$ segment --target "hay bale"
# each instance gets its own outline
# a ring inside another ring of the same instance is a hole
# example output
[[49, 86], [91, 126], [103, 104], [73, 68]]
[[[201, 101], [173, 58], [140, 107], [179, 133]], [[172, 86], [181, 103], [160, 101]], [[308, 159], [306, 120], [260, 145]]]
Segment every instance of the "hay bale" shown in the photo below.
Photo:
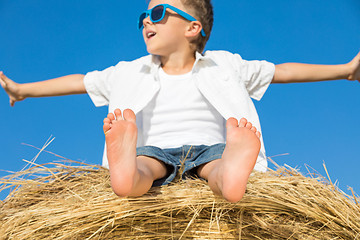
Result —
[[7, 199], [0, 203], [0, 238], [5, 239], [175, 239], [347, 239], [360, 239], [360, 207], [356, 204], [358, 200], [343, 193], [321, 176], [305, 177], [296, 170], [288, 167], [280, 167], [276, 170], [271, 170], [266, 173], [254, 173], [249, 180], [246, 196], [239, 203], [231, 204], [214, 195], [205, 182], [201, 180], [181, 180], [170, 185], [152, 189], [148, 194], [137, 198], [118, 198], [111, 190], [108, 170], [101, 167], [82, 164], [76, 166], [60, 163], [39, 165], [0, 180], [0, 191], [9, 187], [15, 188]]

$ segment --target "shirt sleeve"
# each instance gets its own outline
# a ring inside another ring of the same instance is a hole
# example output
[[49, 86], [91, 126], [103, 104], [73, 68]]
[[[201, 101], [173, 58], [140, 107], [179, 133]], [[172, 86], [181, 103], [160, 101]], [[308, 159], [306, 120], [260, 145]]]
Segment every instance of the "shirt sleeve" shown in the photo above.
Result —
[[84, 84], [87, 92], [96, 107], [104, 106], [109, 104], [109, 101], [112, 87], [114, 79], [114, 74], [120, 63], [118, 65], [109, 67], [102, 71], [93, 71], [86, 74], [84, 78]]
[[265, 61], [257, 61], [259, 60], [249, 61], [243, 60], [240, 55], [234, 54], [234, 63], [236, 64], [236, 68], [241, 78], [245, 85], [250, 97], [256, 100], [260, 100], [263, 96], [270, 84], [274, 76], [275, 70], [275, 64]]

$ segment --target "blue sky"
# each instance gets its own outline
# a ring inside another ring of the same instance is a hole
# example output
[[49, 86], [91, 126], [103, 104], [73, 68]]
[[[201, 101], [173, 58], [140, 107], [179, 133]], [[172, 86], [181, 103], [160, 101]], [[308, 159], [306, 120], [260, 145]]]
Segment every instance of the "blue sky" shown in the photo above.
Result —
[[[75, 73], [86, 73], [93, 70], [100, 70], [116, 64], [119, 60], [133, 60], [147, 54], [142, 37], [136, 26], [138, 14], [147, 7], [145, 0], [138, 1], [56, 0], [21, 1], [17, 0], [0, 0], [0, 69], [12, 79], [20, 83], [33, 82]], [[267, 60], [276, 64], [287, 62], [296, 62], [326, 64], [341, 64], [350, 61], [360, 49], [360, 2], [356, 0], [285, 1], [245, 0], [227, 1], [214, 0], [215, 20], [212, 35], [206, 50], [226, 50], [239, 54], [246, 60]], [[338, 180], [340, 188], [347, 192], [347, 187], [351, 186], [360, 194], [360, 150], [359, 146], [360, 138], [360, 83], [342, 80], [317, 83], [271, 85], [261, 101], [255, 102], [261, 121], [267, 156], [285, 155], [272, 158], [280, 165], [286, 164], [306, 172], [305, 163], [325, 175], [322, 164], [325, 163], [333, 181]], [[42, 147], [50, 136], [56, 137], [47, 150], [70, 159], [96, 164], [101, 163], [104, 140], [102, 129], [102, 121], [107, 112], [107, 107], [96, 108], [87, 95], [32, 99], [19, 102], [12, 109], [8, 104], [8, 97], [0, 88], [0, 170], [20, 171], [26, 164], [22, 159], [31, 160], [39, 151], [22, 143]], [[42, 163], [58, 160], [56, 156], [42, 152], [36, 163]], [[3, 177], [7, 172], [0, 172]]]

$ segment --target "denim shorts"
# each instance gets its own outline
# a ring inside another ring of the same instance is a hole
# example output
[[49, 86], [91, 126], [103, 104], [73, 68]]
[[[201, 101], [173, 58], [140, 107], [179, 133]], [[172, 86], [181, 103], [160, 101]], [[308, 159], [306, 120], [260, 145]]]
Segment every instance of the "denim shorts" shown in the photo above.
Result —
[[137, 156], [145, 156], [154, 158], [162, 162], [166, 165], [167, 169], [167, 174], [164, 178], [160, 179], [154, 181], [153, 186], [159, 186], [168, 184], [175, 179], [178, 173], [180, 178], [191, 177], [195, 177], [197, 176], [196, 172], [197, 168], [201, 165], [212, 161], [221, 158], [226, 144], [220, 143], [211, 146], [203, 145], [199, 145], [195, 146], [191, 145], [185, 145], [181, 147], [177, 148], [162, 149], [154, 146], [145, 146], [137, 148]]

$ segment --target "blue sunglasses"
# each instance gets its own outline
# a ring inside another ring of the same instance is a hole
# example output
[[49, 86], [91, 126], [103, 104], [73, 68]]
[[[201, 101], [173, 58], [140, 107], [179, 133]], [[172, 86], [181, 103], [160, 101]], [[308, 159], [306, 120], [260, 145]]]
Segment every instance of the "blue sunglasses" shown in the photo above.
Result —
[[[143, 24], [143, 20], [149, 16], [150, 16], [150, 18], [151, 22], [155, 23], [160, 22], [164, 18], [166, 13], [166, 9], [170, 9], [172, 10], [187, 20], [192, 21], [197, 21], [195, 18], [183, 11], [168, 4], [160, 4], [149, 10], [144, 11], [140, 16], [138, 22], [138, 28], [142, 30]], [[206, 35], [203, 29], [201, 30], [201, 34], [204, 38]]]

